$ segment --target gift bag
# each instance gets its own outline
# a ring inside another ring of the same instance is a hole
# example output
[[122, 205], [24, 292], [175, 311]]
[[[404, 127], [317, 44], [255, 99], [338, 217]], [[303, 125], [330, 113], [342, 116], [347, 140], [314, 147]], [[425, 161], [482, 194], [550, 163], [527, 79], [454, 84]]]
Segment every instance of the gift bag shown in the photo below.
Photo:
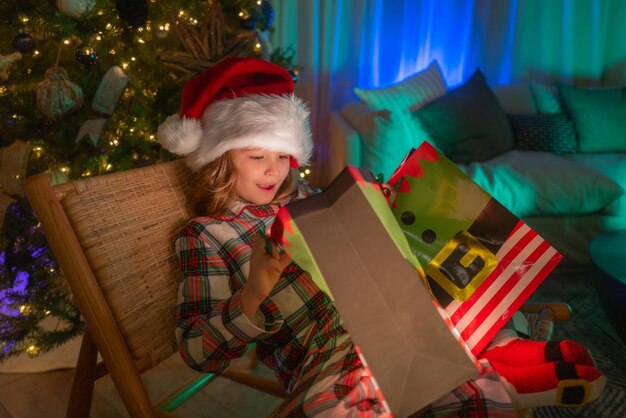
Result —
[[476, 356], [484, 349], [495, 334], [563, 258], [554, 248], [486, 192], [429, 143], [425, 142], [409, 154], [387, 182], [394, 192], [391, 198], [392, 210], [412, 250], [424, 268], [433, 294], [446, 311], [457, 330]]
[[450, 321], [443, 321], [438, 305], [425, 284], [425, 277], [385, 199], [370, 173], [349, 166], [321, 193], [287, 205], [281, 208], [271, 229], [271, 235], [299, 265], [309, 273], [317, 285], [331, 296], [353, 341], [372, 372], [385, 400], [395, 415], [401, 417], [410, 415], [478, 374], [477, 362], [467, 347], [453, 332]]

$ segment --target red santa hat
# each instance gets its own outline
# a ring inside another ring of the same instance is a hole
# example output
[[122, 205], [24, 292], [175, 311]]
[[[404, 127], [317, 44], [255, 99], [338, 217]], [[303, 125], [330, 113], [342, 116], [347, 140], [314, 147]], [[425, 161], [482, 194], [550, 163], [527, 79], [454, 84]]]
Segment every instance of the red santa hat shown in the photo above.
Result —
[[187, 156], [186, 163], [192, 170], [197, 171], [230, 149], [257, 148], [288, 153], [292, 158], [292, 166], [307, 165], [312, 153], [312, 141], [308, 118], [309, 112], [304, 102], [293, 94], [294, 85], [291, 74], [285, 69], [272, 63], [255, 58], [231, 57], [224, 60], [190, 80], [183, 88], [180, 113], [170, 116], [158, 127], [158, 140], [163, 147], [176, 154]]

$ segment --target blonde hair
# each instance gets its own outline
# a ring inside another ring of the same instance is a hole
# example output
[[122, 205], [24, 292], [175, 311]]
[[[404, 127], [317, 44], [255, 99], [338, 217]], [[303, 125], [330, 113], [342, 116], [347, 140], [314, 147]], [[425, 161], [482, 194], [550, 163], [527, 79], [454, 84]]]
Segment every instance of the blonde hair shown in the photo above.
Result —
[[[228, 209], [238, 198], [236, 186], [237, 184], [237, 170], [230, 152], [228, 151], [202, 168], [197, 175], [197, 186], [192, 193], [192, 197], [195, 211], [199, 215], [207, 215], [211, 216], [224, 214]], [[297, 184], [297, 177], [292, 168], [281, 185], [276, 195], [270, 204], [274, 204], [288, 196], [295, 191]]]

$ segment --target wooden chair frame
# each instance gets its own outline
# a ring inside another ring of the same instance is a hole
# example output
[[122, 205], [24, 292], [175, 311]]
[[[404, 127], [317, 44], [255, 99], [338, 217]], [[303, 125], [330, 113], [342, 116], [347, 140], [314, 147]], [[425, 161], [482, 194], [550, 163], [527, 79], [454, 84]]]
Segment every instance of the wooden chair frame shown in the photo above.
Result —
[[[158, 364], [176, 352], [174, 332], [174, 311], [179, 275], [173, 244], [176, 233], [192, 215], [188, 200], [190, 175], [181, 160], [75, 181], [53, 187], [46, 174], [30, 177], [26, 182], [26, 194], [39, 220], [58, 263], [64, 274], [87, 327], [82, 341], [67, 412], [68, 417], [89, 417], [95, 381], [108, 373], [131, 417], [171, 416], [167, 413], [215, 378], [214, 374], [201, 374], [156, 405], [152, 404], [140, 375]], [[220, 375], [282, 398], [287, 397], [278, 383], [253, 374], [228, 370]], [[146, 282], [136, 281], [143, 273], [141, 269], [160, 270], [161, 274], [148, 278]], [[107, 252], [97, 248], [104, 241], [118, 253], [110, 258]], [[133, 304], [144, 305], [146, 318], [139, 318]], [[124, 265], [122, 278], [116, 278], [122, 269], [115, 270], [114, 265]], [[154, 322], [160, 323], [160, 329], [150, 333]], [[146, 331], [143, 341], [134, 337]], [[103, 357], [103, 363], [97, 364], [98, 352]], [[146, 288], [144, 293], [135, 291], [137, 286]], [[152, 253], [155, 246], [161, 248], [161, 253]], [[128, 289], [123, 289], [125, 279], [129, 280]], [[118, 301], [125, 298], [132, 300], [124, 302]], [[135, 259], [127, 264], [128, 257]]]

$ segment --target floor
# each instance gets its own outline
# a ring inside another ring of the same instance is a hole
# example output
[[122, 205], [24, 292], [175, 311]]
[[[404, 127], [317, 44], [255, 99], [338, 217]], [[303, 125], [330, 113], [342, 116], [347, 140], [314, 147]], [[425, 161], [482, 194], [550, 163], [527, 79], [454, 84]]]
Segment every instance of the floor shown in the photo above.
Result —
[[[0, 374], [0, 418], [60, 418], [65, 416], [65, 411], [70, 392], [73, 370], [66, 369], [41, 373], [19, 374]], [[282, 401], [279, 399], [224, 379], [216, 379], [197, 395], [175, 411], [176, 415], [182, 417], [241, 418], [267, 417]], [[169, 390], [175, 389], [196, 373], [183, 364], [177, 356], [173, 356], [156, 368], [147, 372], [142, 376], [147, 386], [150, 397], [155, 401], [162, 399]], [[96, 382], [91, 418], [106, 418], [129, 417], [108, 376]], [[272, 373], [261, 365], [257, 367], [259, 373], [264, 375]], [[238, 367], [244, 367], [243, 363]]]
[[[608, 378], [607, 386], [598, 400], [583, 408], [538, 408], [535, 412], [535, 418], [571, 417], [616, 418], [626, 418], [626, 346], [609, 325], [594, 288], [595, 273], [576, 272], [549, 277], [531, 297], [538, 301], [565, 301], [572, 306], [574, 313], [573, 319], [556, 327], [556, 339], [569, 338], [581, 342], [591, 350], [598, 365]], [[66, 369], [42, 373], [18, 374], [0, 374], [0, 418], [55, 418], [64, 416], [74, 370]], [[176, 410], [176, 414], [182, 417], [246, 418], [265, 417], [282, 402], [278, 399], [223, 379], [217, 379], [182, 407]], [[195, 373], [184, 365], [175, 355], [168, 360], [144, 375], [151, 399], [158, 400], [164, 396], [166, 389], [180, 385]], [[128, 416], [109, 378], [105, 377], [96, 383], [91, 417], [101, 418], [122, 417]], [[257, 372], [266, 375], [272, 374], [261, 365]], [[247, 367], [248, 363], [245, 358], [237, 367]]]

